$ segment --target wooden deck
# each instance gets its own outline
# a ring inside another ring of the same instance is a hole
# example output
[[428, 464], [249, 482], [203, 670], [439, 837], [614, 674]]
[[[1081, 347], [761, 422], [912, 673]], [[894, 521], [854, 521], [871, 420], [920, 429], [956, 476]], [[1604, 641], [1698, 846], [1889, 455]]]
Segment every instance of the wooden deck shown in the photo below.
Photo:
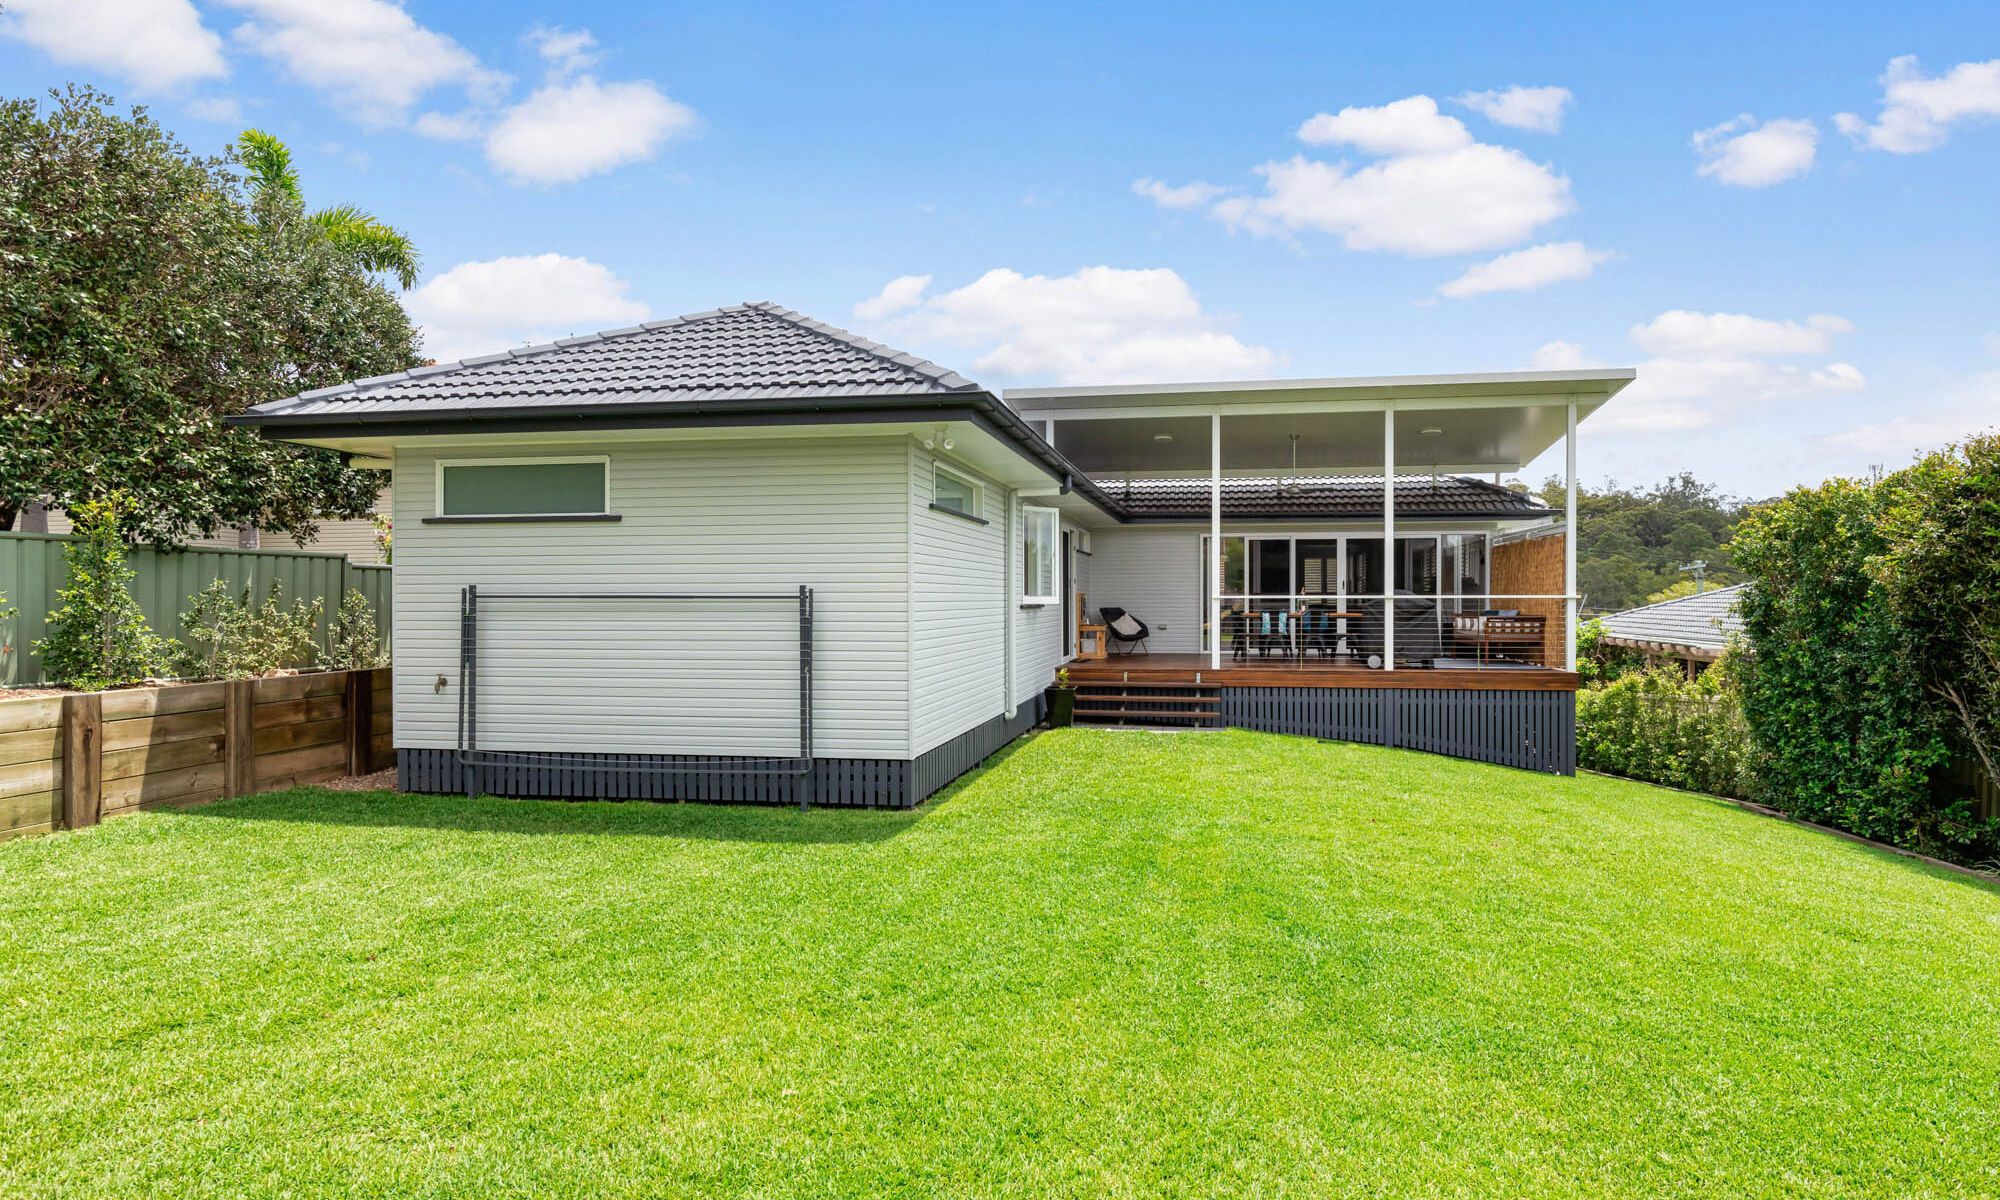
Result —
[[1575, 672], [1539, 667], [1498, 667], [1455, 669], [1402, 668], [1392, 671], [1372, 670], [1352, 661], [1309, 658], [1302, 661], [1255, 657], [1233, 663], [1226, 653], [1220, 670], [1211, 669], [1206, 654], [1158, 653], [1114, 656], [1104, 660], [1073, 660], [1066, 665], [1073, 684], [1123, 683], [1197, 685], [1229, 687], [1302, 687], [1410, 690], [1437, 689], [1461, 691], [1576, 691], [1579, 685]]

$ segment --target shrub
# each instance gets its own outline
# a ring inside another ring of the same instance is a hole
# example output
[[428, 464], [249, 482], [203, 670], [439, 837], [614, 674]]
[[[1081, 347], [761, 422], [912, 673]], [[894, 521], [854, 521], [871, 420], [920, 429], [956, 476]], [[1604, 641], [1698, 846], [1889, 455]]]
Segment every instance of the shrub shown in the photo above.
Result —
[[50, 679], [84, 690], [95, 690], [152, 677], [165, 669], [166, 643], [153, 632], [129, 587], [136, 574], [127, 561], [121, 529], [128, 515], [129, 503], [120, 493], [78, 505], [73, 514], [75, 536], [62, 550], [68, 570], [68, 584], [58, 592], [60, 607], [46, 618], [50, 633], [35, 645]]
[[386, 657], [382, 651], [374, 613], [366, 595], [357, 589], [350, 589], [335, 616], [330, 639], [332, 648], [328, 666], [336, 670], [364, 670], [386, 665]]
[[235, 595], [226, 582], [219, 580], [189, 599], [190, 608], [181, 615], [182, 641], [177, 645], [176, 668], [181, 675], [194, 678], [235, 678], [265, 675], [279, 669], [316, 667], [321, 659], [316, 634], [323, 607], [319, 599], [285, 605], [282, 583], [274, 581], [261, 606], [252, 603], [249, 588]]
[[1694, 791], [1743, 798], [1753, 794], [1752, 745], [1734, 680], [1735, 668], [1726, 660], [1689, 682], [1676, 668], [1631, 672], [1604, 686], [1586, 689], [1577, 694], [1578, 764], [1589, 769]]
[[[1888, 517], [1900, 507], [1930, 503], [1914, 494], [1903, 477], [1874, 481], [1834, 480], [1815, 488], [1800, 488], [1745, 520], [1736, 533], [1735, 560], [1756, 577], [1737, 604], [1751, 654], [1741, 672], [1744, 712], [1759, 753], [1759, 800], [1796, 816], [1938, 856], [1974, 860], [1994, 854], [2000, 823], [1976, 818], [1971, 801], [1943, 786], [1954, 753], [1951, 719], [1925, 675], [1936, 658], [1928, 645], [1953, 618], [1949, 596], [1918, 597], [1914, 607], [1895, 598], [1904, 582], [1884, 586], [1878, 577], [1902, 571], [1886, 530], [1905, 518]], [[1958, 586], [1933, 578], [1917, 586]]]

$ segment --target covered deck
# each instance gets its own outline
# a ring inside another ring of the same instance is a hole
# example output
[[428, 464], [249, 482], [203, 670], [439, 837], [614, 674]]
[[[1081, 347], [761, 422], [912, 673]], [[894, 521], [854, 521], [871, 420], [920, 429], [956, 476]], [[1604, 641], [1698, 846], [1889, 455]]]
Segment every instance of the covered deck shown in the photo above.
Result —
[[[1575, 665], [1577, 425], [1636, 377], [1632, 370], [1606, 370], [1035, 389], [1007, 392], [1006, 401], [1118, 506], [1115, 512], [1059, 500], [1077, 535], [1065, 541], [1063, 604], [1076, 607], [1066, 667], [1079, 723], [1161, 727], [1235, 727], [1412, 748], [1538, 770], [1573, 773]], [[1560, 445], [1565, 486], [1559, 509], [1505, 488], [1500, 481]], [[1084, 646], [1086, 631], [1108, 640], [1111, 658]]]

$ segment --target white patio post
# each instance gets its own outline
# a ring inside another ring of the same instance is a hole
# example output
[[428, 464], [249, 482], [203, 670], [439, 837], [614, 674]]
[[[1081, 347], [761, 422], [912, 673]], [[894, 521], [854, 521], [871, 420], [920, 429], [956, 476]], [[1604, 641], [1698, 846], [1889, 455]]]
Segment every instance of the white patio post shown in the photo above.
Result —
[[1395, 538], [1395, 425], [1393, 403], [1386, 403], [1384, 410], [1384, 499], [1383, 522], [1384, 526], [1383, 625], [1383, 669], [1393, 672], [1395, 647], [1394, 577], [1396, 561]]
[[1220, 590], [1225, 556], [1221, 542], [1222, 419], [1219, 411], [1211, 414], [1211, 533], [1208, 569], [1210, 592], [1208, 608], [1211, 651], [1211, 670], [1221, 669], [1220, 639], [1222, 631], [1220, 625], [1221, 605]]
[[1577, 575], [1577, 497], [1576, 436], [1577, 409], [1573, 400], [1567, 406], [1565, 445], [1566, 477], [1565, 510], [1565, 612], [1566, 616], [1565, 653], [1566, 669], [1573, 672], [1577, 666], [1577, 620], [1578, 616]]

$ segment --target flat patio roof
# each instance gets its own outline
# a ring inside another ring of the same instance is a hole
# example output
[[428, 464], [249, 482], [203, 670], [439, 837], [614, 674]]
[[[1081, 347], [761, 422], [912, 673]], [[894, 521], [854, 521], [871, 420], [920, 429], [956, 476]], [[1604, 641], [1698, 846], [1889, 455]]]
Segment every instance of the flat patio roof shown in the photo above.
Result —
[[1290, 474], [1297, 473], [1380, 474], [1384, 466], [1383, 412], [1396, 411], [1394, 461], [1400, 469], [1469, 474], [1520, 470], [1563, 437], [1570, 404], [1583, 420], [1636, 378], [1635, 369], [1616, 369], [1033, 388], [1011, 389], [1002, 394], [1007, 404], [1042, 431], [1060, 452], [1096, 479], [1210, 474], [1212, 417], [1221, 417], [1224, 475]]

